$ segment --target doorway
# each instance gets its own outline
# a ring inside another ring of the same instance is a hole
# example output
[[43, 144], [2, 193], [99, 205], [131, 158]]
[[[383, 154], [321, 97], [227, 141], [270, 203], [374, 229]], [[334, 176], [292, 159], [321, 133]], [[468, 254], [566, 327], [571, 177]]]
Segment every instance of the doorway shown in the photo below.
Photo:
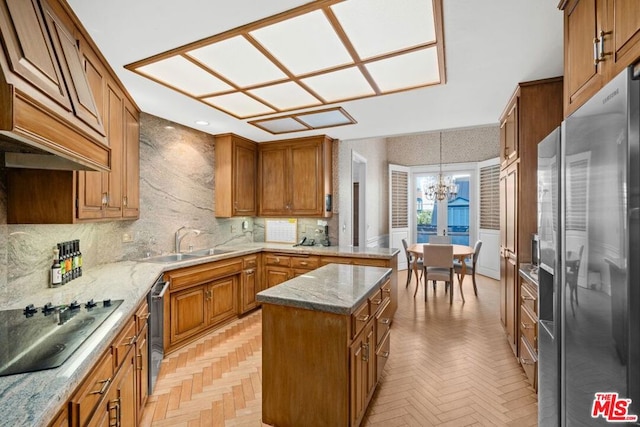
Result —
[[367, 161], [365, 157], [352, 150], [352, 199], [353, 203], [352, 210], [352, 237], [351, 235], [352, 246], [366, 246], [367, 242], [366, 235], [366, 191]]

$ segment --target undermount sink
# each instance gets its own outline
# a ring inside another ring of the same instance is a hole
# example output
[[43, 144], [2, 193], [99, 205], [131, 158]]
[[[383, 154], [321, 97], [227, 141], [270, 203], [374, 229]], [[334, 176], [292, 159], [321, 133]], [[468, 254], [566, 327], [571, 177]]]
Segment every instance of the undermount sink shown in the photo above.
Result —
[[231, 250], [226, 250], [214, 248], [208, 248], [185, 253], [176, 253], [164, 255], [155, 256], [142, 259], [142, 261], [156, 263], [166, 263], [182, 261], [199, 258], [232, 252]]
[[142, 259], [142, 261], [148, 262], [159, 263], [164, 263], [182, 261], [197, 258], [202, 255], [195, 255], [191, 253], [180, 253], [178, 254], [172, 254], [156, 256]]
[[215, 248], [206, 248], [208, 249], [195, 250], [191, 252], [188, 253], [188, 255], [199, 256], [209, 256], [228, 253], [232, 251], [230, 250], [226, 250]]

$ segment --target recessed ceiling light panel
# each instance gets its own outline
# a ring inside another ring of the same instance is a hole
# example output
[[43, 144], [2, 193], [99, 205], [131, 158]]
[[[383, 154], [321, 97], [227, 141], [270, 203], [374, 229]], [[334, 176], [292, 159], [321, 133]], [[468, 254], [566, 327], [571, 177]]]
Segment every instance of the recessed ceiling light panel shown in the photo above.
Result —
[[300, 120], [313, 128], [323, 128], [342, 125], [351, 124], [353, 123], [352, 119], [346, 116], [340, 108], [335, 110], [332, 110], [307, 114], [299, 116], [299, 120]]
[[352, 67], [346, 69], [318, 75], [300, 80], [306, 85], [325, 100], [327, 102], [331, 102], [362, 97], [375, 95], [375, 92], [357, 67]]
[[300, 108], [322, 104], [319, 100], [295, 82], [289, 82], [280, 84], [268, 86], [248, 91], [250, 93], [281, 110], [289, 110], [295, 108]]
[[350, 0], [334, 4], [331, 8], [360, 57], [363, 60], [387, 53], [422, 45], [436, 41], [433, 11], [433, 4], [431, 0], [403, 0], [399, 1], [381, 0]]
[[204, 97], [203, 101], [213, 106], [240, 118], [246, 118], [261, 115], [273, 113], [276, 111], [275, 110], [260, 102], [242, 93], [233, 93], [229, 94], [205, 98]]
[[302, 131], [311, 129], [298, 121], [291, 117], [285, 117], [283, 118], [270, 120], [266, 120], [254, 123], [257, 126], [273, 134], [277, 134]]
[[295, 75], [302, 75], [351, 63], [352, 59], [344, 45], [340, 40], [322, 11], [318, 10], [264, 27], [249, 33], [280, 62]]
[[407, 54], [396, 56], [366, 64], [367, 69], [383, 93], [425, 86], [431, 84], [439, 83], [440, 79], [437, 56], [437, 49], [433, 47], [412, 52]]
[[240, 87], [246, 87], [284, 79], [288, 77], [278, 67], [242, 36], [238, 36], [191, 51], [186, 53], [207, 67]]
[[226, 83], [212, 75], [193, 63], [181, 56], [174, 56], [166, 59], [137, 68], [137, 71], [163, 83], [168, 86], [187, 93], [194, 96], [200, 96], [205, 94], [220, 93], [234, 89]]

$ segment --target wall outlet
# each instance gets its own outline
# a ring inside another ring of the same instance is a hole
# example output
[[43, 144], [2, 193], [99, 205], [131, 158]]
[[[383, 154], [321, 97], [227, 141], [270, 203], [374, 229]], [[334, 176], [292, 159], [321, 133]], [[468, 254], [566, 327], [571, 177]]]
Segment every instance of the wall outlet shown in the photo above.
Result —
[[231, 233], [235, 233], [237, 230], [237, 226], [235, 225], [231, 225], [230, 229], [231, 231]]
[[122, 242], [126, 243], [133, 242], [133, 236], [129, 233], [124, 233], [122, 237]]

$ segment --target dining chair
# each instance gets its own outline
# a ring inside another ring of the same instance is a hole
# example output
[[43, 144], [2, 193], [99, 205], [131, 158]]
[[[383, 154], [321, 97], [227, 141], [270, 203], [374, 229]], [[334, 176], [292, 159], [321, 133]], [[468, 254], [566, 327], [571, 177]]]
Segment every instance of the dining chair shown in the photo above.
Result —
[[[453, 303], [453, 276], [454, 272], [453, 267], [453, 245], [434, 245], [428, 244], [423, 246], [423, 277], [425, 285], [425, 301], [427, 300], [428, 280], [439, 281], [445, 281], [445, 291], [448, 286], [450, 294], [450, 303]], [[414, 294], [415, 298], [419, 286], [417, 285]]]
[[[482, 240], [477, 240], [474, 246], [474, 252], [471, 261], [465, 259], [464, 261], [466, 265], [466, 275], [471, 274], [475, 296], [477, 296], [476, 273], [476, 266], [481, 247], [482, 247]], [[454, 262], [454, 270], [457, 275], [458, 281], [461, 288], [462, 285], [460, 280], [460, 276], [462, 269], [462, 263], [456, 259]]]
[[451, 244], [451, 240], [450, 236], [430, 235], [429, 238], [429, 243], [434, 244]]
[[[407, 260], [407, 274], [406, 287], [408, 287], [411, 281], [413, 272], [413, 266], [414, 258], [412, 254], [408, 250], [408, 245], [407, 241], [403, 237], [402, 242]], [[422, 276], [423, 264], [421, 259], [417, 259], [417, 268], [420, 272], [420, 277], [416, 280], [419, 282]]]

